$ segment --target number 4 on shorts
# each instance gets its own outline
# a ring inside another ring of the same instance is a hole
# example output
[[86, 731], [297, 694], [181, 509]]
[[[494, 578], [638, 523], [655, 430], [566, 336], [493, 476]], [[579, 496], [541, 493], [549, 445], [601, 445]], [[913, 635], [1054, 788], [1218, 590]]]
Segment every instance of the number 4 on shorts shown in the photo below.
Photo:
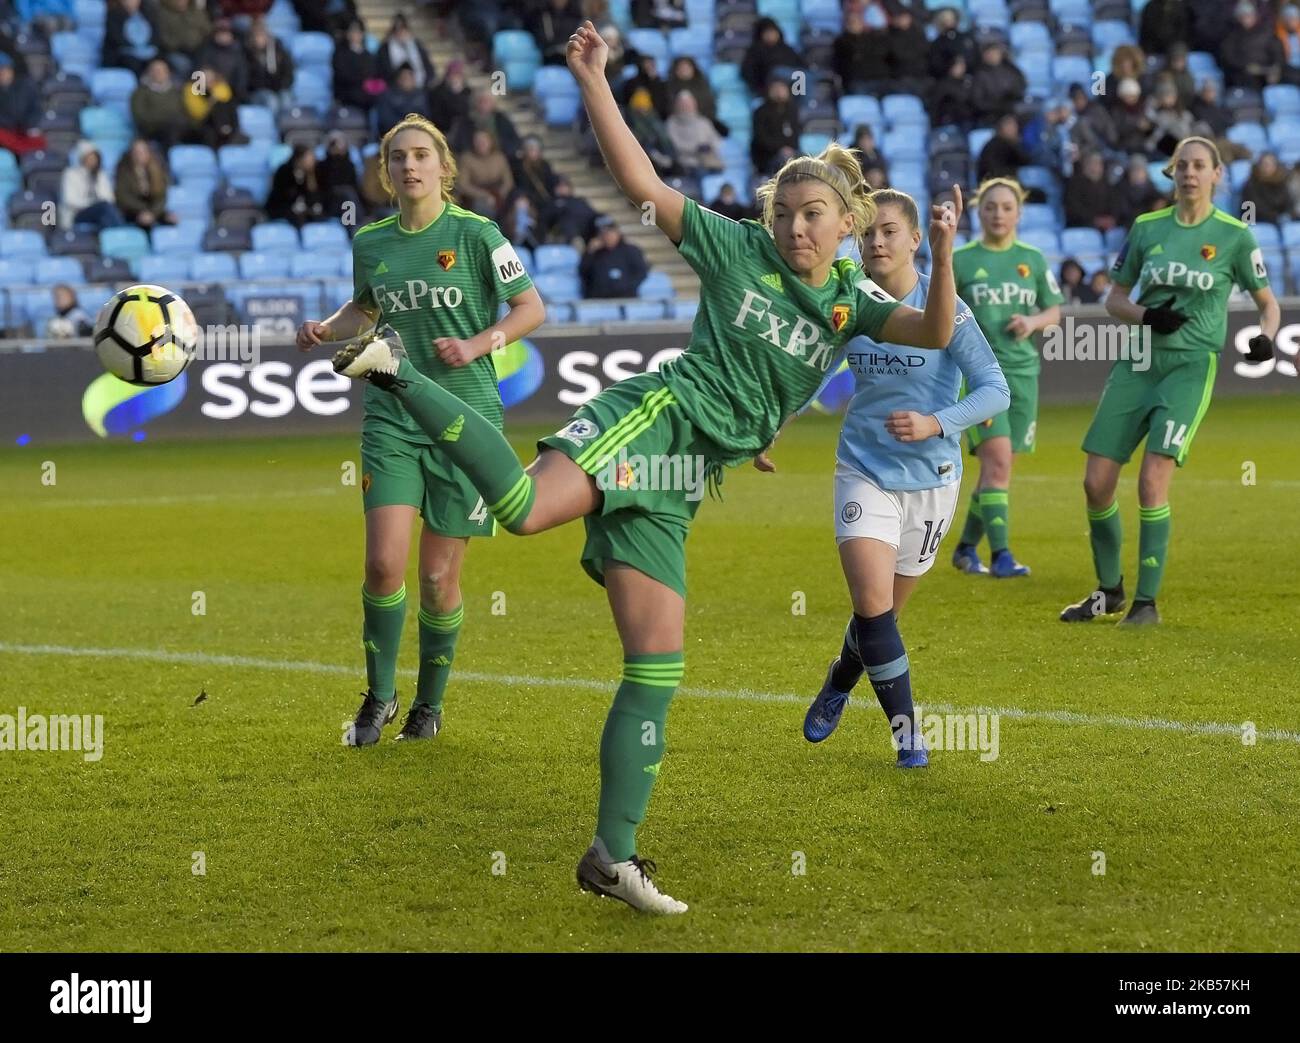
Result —
[[477, 502], [475, 507], [470, 513], [468, 517], [470, 521], [480, 525], [486, 523], [488, 516], [488, 512], [482, 497], [480, 497]]
[[1187, 424], [1179, 425], [1175, 433], [1175, 421], [1171, 420], [1167, 420], [1163, 448], [1167, 449], [1173, 446], [1182, 448], [1187, 429]]

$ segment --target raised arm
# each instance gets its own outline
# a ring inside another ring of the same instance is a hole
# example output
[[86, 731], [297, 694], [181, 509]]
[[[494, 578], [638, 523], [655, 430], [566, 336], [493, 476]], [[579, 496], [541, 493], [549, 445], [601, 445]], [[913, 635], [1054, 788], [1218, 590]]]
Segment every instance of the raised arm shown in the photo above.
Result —
[[570, 38], [567, 49], [567, 63], [579, 85], [582, 99], [607, 167], [623, 195], [639, 209], [650, 204], [656, 225], [676, 244], [681, 241], [684, 197], [659, 178], [650, 159], [623, 119], [604, 71], [608, 55], [608, 46], [588, 19]]
[[952, 251], [958, 222], [962, 212], [962, 197], [960, 185], [954, 185], [954, 200], [952, 204], [933, 206], [929, 234], [932, 258], [929, 289], [924, 312], [904, 305], [896, 308], [881, 329], [881, 339], [893, 343], [933, 349], [946, 348], [953, 335], [955, 314], [956, 291], [952, 263]]

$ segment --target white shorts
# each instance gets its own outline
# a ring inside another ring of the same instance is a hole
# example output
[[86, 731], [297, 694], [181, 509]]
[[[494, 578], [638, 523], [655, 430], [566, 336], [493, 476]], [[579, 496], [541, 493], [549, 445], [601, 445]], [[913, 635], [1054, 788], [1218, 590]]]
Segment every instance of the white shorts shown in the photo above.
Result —
[[939, 546], [951, 524], [958, 500], [959, 483], [929, 489], [909, 491], [885, 491], [866, 475], [838, 461], [834, 477], [837, 545], [854, 538], [869, 538], [878, 540], [896, 548], [898, 552], [895, 573], [907, 576], [921, 576], [932, 567]]

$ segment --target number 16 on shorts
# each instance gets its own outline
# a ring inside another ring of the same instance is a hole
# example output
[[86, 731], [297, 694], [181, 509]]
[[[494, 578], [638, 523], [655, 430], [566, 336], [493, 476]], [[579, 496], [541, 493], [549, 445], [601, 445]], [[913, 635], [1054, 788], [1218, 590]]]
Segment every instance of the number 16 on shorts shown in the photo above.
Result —
[[877, 539], [897, 549], [896, 573], [908, 576], [921, 576], [932, 567], [938, 549], [951, 524], [959, 493], [959, 483], [923, 490], [895, 491], [881, 489], [870, 477], [841, 462], [837, 464], [835, 475], [836, 544], [859, 538]]

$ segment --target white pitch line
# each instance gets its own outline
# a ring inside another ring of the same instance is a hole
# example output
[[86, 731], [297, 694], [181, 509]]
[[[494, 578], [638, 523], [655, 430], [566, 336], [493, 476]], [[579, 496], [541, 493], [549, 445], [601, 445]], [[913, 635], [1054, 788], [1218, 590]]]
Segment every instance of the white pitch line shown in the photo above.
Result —
[[287, 499], [337, 495], [341, 490], [331, 487], [319, 487], [305, 490], [280, 490], [268, 492], [241, 492], [235, 491], [216, 494], [191, 494], [148, 497], [83, 499], [59, 499], [54, 497], [21, 501], [10, 501], [5, 505], [9, 510], [26, 509], [30, 507], [47, 508], [74, 508], [171, 505], [198, 503], [224, 503], [234, 501], [261, 499]]
[[[79, 647], [58, 645], [31, 645], [0, 642], [0, 653], [89, 658], [107, 658], [174, 663], [199, 666], [262, 669], [347, 676], [358, 675], [360, 667], [307, 661], [277, 661], [244, 656], [140, 649]], [[1078, 726], [1088, 726], [1175, 732], [1202, 735], [1242, 735], [1242, 725], [1217, 722], [1189, 722], [1161, 719], [1088, 714], [1070, 710], [1029, 710], [1013, 707], [962, 706], [922, 701], [920, 710], [941, 713], [977, 713], [996, 714], [1015, 719]], [[455, 672], [457, 682], [612, 691], [615, 679], [549, 678], [526, 675], [485, 673], [465, 670]], [[765, 692], [746, 689], [719, 689], [682, 686], [679, 693], [693, 698], [801, 705], [808, 704], [807, 694]], [[1300, 732], [1278, 729], [1257, 730], [1255, 737], [1300, 745]], [[874, 710], [877, 704], [868, 698], [849, 705]], [[408, 677], [416, 676], [415, 670], [403, 669], [397, 672]]]
[[[1236, 487], [1243, 488], [1275, 487], [1282, 488], [1291, 488], [1300, 487], [1300, 480], [1272, 479], [1259, 481], [1250, 486], [1244, 486], [1239, 479], [1183, 477], [1179, 476], [1177, 480], [1177, 486], [1195, 485]], [[1062, 475], [1017, 474], [1014, 480], [1018, 482], [1065, 483], [1081, 486], [1082, 478]], [[1127, 482], [1131, 485], [1136, 485], [1136, 470], [1131, 478], [1121, 478], [1121, 484]]]

